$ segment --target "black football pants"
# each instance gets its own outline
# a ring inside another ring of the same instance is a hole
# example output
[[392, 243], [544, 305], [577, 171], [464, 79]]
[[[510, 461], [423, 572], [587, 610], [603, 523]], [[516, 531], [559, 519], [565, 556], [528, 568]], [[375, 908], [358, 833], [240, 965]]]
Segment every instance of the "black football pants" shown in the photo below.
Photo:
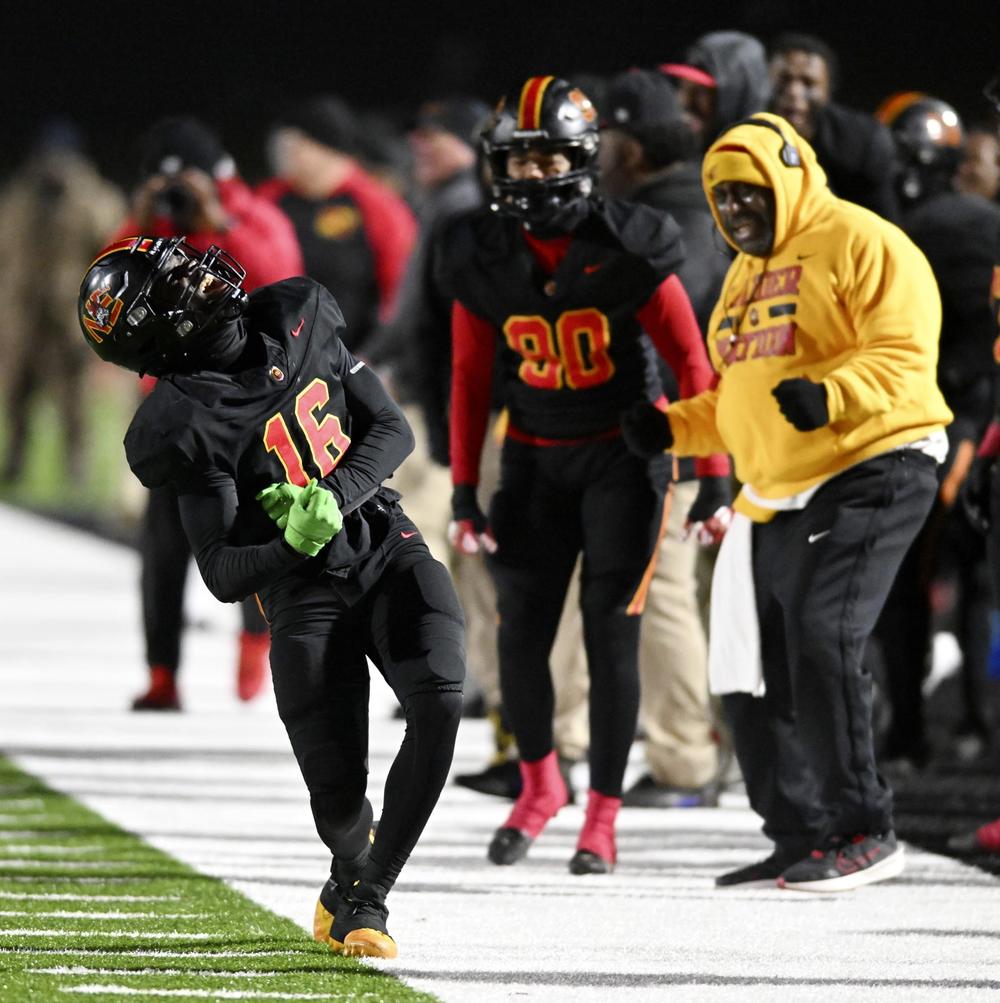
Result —
[[620, 438], [570, 446], [533, 446], [507, 439], [502, 452], [500, 485], [491, 505], [490, 520], [499, 548], [488, 564], [497, 587], [499, 672], [503, 704], [522, 757], [530, 762], [542, 758], [552, 750], [554, 697], [548, 660], [574, 567], [582, 552], [580, 601], [590, 684], [590, 786], [610, 798], [620, 796], [629, 751], [635, 736], [639, 697], [638, 648], [643, 576], [657, 552], [668, 470], [666, 457], [649, 463], [630, 455]]
[[366, 883], [386, 894], [415, 845], [437, 801], [451, 763], [461, 713], [464, 672], [464, 618], [446, 569], [431, 557], [420, 539], [407, 540], [401, 561], [390, 559], [375, 583], [353, 606], [340, 599], [327, 579], [302, 581], [283, 591], [273, 610], [271, 594], [264, 600], [272, 631], [271, 666], [278, 709], [309, 791], [317, 832], [338, 860], [356, 859], [366, 845], [373, 810], [367, 798], [369, 670], [366, 655], [390, 685], [405, 712], [406, 728], [402, 744], [388, 772], [377, 835], [363, 877]]
[[[141, 587], [143, 618], [148, 664], [164, 667], [176, 674], [179, 665], [183, 619], [183, 603], [186, 578], [191, 556], [191, 548], [181, 522], [176, 491], [171, 485], [150, 490], [140, 543], [141, 561]], [[267, 632], [267, 624], [261, 615], [255, 599], [251, 595], [241, 606], [243, 630], [261, 635]]]
[[722, 699], [752, 808], [764, 818], [764, 831], [788, 856], [803, 855], [831, 834], [883, 833], [893, 828], [891, 792], [876, 770], [871, 729], [871, 679], [862, 664], [864, 649], [903, 557], [929, 512], [937, 490], [936, 461], [914, 450], [896, 450], [860, 464], [826, 482], [803, 510], [777, 514], [772, 521], [753, 527], [753, 567], [766, 695], [727, 694]]

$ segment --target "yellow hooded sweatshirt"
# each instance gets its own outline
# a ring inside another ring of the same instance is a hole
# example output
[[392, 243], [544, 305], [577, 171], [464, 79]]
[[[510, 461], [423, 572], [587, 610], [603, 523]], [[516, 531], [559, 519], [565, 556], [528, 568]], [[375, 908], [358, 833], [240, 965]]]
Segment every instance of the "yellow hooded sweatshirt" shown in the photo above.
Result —
[[[719, 137], [704, 156], [702, 185], [721, 233], [726, 236], [710, 192], [723, 181], [747, 181], [772, 187], [775, 198], [775, 233], [772, 251], [766, 258], [739, 253], [732, 264], [709, 325], [708, 346], [719, 380], [716, 388], [671, 405], [668, 412], [676, 454], [701, 456], [727, 450], [733, 456], [737, 478], [765, 499], [781, 499], [799, 493], [854, 464], [942, 429], [953, 418], [935, 382], [942, 306], [935, 280], [926, 258], [901, 230], [868, 210], [834, 197], [812, 149], [787, 121], [773, 114], [755, 115], [779, 128], [740, 123]], [[803, 376], [826, 387], [830, 424], [805, 434], [785, 420], [771, 391], [781, 380]], [[774, 514], [751, 503], [742, 492], [735, 507], [755, 520], [765, 521]], [[798, 151], [799, 167], [792, 155], [781, 156], [785, 141]]]

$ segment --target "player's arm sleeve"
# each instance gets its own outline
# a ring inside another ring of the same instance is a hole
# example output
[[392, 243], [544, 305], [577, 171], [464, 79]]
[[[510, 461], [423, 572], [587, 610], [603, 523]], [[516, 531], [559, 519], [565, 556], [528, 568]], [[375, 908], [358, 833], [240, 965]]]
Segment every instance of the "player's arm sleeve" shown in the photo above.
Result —
[[478, 485], [481, 453], [489, 418], [495, 352], [496, 332], [492, 324], [473, 313], [456, 299], [452, 308], [452, 365], [450, 431], [450, 452], [453, 484]]
[[322, 484], [334, 492], [342, 512], [346, 514], [359, 506], [376, 491], [381, 483], [394, 472], [413, 450], [415, 441], [412, 431], [402, 411], [367, 365], [355, 359], [338, 340], [342, 384], [351, 421], [351, 440], [349, 448], [333, 472], [323, 479]]
[[[678, 379], [681, 398], [686, 401], [713, 387], [715, 377], [693, 309], [684, 287], [676, 275], [671, 275], [664, 280], [637, 314], [637, 318], [659, 353], [668, 363]], [[695, 466], [697, 476], [727, 476], [730, 471], [729, 459], [721, 442], [718, 451], [711, 450], [707, 456], [699, 450], [678, 455], [694, 455], [698, 457]], [[714, 406], [712, 412], [714, 428]]]
[[211, 471], [176, 483], [181, 521], [205, 584], [216, 598], [224, 602], [236, 602], [263, 588], [281, 573], [307, 559], [287, 545], [280, 535], [265, 544], [249, 546], [232, 546], [228, 539], [236, 517], [238, 505], [235, 483], [229, 475], [218, 471]]

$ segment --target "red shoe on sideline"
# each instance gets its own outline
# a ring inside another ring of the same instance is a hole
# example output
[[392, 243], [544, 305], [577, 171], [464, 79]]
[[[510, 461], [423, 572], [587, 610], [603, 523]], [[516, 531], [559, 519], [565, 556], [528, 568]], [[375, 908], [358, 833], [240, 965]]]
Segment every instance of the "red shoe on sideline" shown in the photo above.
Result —
[[1000, 818], [985, 824], [974, 831], [951, 836], [947, 843], [948, 848], [954, 852], [966, 854], [985, 853], [1000, 853]]
[[151, 683], [146, 692], [134, 699], [131, 706], [133, 711], [180, 711], [181, 707], [174, 674], [171, 670], [162, 666], [150, 666]]
[[614, 868], [617, 859], [615, 832], [616, 818], [622, 802], [621, 798], [604, 795], [593, 789], [589, 789], [585, 821], [578, 840], [576, 851], [569, 865], [570, 872], [577, 875], [610, 873]]
[[268, 634], [260, 634], [242, 631], [239, 638], [239, 656], [237, 674], [237, 694], [240, 700], [249, 701], [258, 695], [263, 687], [269, 671], [269, 660], [270, 638]]

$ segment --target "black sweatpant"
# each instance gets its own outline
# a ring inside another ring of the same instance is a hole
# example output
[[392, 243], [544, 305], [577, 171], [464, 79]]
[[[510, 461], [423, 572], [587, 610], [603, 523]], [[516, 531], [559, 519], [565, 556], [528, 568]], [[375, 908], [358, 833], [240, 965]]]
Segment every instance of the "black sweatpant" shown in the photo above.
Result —
[[[176, 674], [180, 660], [181, 639], [184, 624], [183, 605], [185, 585], [191, 554], [191, 547], [181, 522], [176, 491], [173, 485], [150, 489], [140, 543], [141, 561], [141, 590], [147, 664], [163, 667]], [[267, 624], [261, 615], [255, 599], [251, 596], [241, 604], [243, 631], [262, 635], [267, 632]]]
[[635, 735], [639, 696], [637, 657], [644, 573], [656, 556], [668, 470], [665, 457], [648, 463], [631, 455], [618, 438], [579, 445], [535, 446], [508, 439], [503, 446], [500, 485], [491, 505], [490, 521], [499, 548], [488, 563], [497, 588], [499, 672], [503, 704], [522, 757], [530, 762], [546, 756], [553, 747], [552, 721], [555, 702], [548, 660], [574, 567], [582, 551], [580, 602], [590, 683], [590, 786], [606, 796], [619, 797], [629, 751]]
[[365, 849], [373, 812], [367, 797], [369, 672], [366, 655], [382, 674], [404, 708], [406, 733], [388, 774], [377, 835], [362, 876], [367, 885], [387, 893], [417, 841], [438, 798], [451, 763], [461, 713], [464, 664], [464, 618], [446, 569], [432, 558], [409, 519], [397, 521], [390, 532], [404, 531], [410, 536], [399, 541], [372, 587], [353, 605], [339, 596], [329, 578], [290, 581], [262, 598], [272, 630], [271, 666], [277, 705], [309, 792], [316, 829], [337, 860], [353, 860]]
[[904, 555], [925, 520], [936, 493], [935, 460], [914, 450], [897, 450], [859, 464], [826, 482], [803, 510], [783, 513], [753, 528], [753, 567], [766, 693], [762, 698], [730, 693], [722, 698], [752, 807], [764, 818], [764, 831], [788, 856], [803, 855], [830, 834], [882, 833], [893, 828], [891, 792], [876, 770], [871, 732], [871, 679], [861, 664], [865, 646]]

